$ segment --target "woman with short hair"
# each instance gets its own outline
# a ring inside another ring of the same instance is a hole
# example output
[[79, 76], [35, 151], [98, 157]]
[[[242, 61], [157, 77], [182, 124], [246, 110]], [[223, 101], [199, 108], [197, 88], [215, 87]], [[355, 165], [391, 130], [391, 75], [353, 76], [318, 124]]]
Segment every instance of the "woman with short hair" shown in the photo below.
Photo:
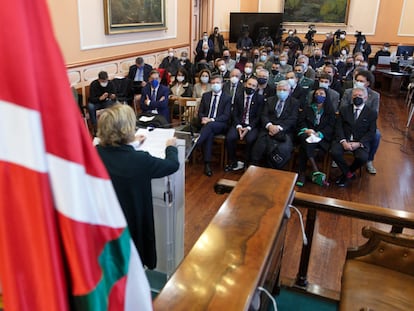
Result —
[[103, 112], [99, 118], [97, 135], [99, 139], [97, 150], [109, 174], [122, 209], [126, 218], [131, 236], [137, 248], [144, 265], [151, 269], [156, 267], [156, 254], [152, 196], [151, 179], [167, 176], [177, 171], [179, 167], [178, 152], [175, 146], [175, 137], [166, 141], [165, 159], [153, 157], [147, 152], [135, 150], [133, 144], [144, 144], [145, 137], [135, 137], [136, 119], [133, 109], [127, 105], [116, 104]]

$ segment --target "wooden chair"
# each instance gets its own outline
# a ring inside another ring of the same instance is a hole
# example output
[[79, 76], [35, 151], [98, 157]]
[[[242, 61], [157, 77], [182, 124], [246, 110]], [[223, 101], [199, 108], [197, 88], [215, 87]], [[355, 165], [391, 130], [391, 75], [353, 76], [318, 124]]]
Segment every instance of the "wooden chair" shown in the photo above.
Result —
[[381, 231], [375, 228], [364, 227], [362, 231], [363, 236], [369, 239], [366, 244], [354, 249], [348, 249], [342, 277], [341, 292], [339, 310], [414, 310], [414, 236], [397, 233], [389, 233]]
[[406, 97], [406, 102], [409, 113], [407, 122], [406, 127], [408, 128], [410, 125], [412, 118], [414, 114], [414, 82], [413, 82], [408, 85], [408, 89]]
[[197, 115], [199, 102], [197, 98], [187, 97], [180, 97], [176, 102], [177, 106], [178, 104], [179, 118], [180, 122], [184, 123], [184, 125], [189, 125], [192, 121]]
[[[199, 99], [195, 98], [181, 97], [176, 101], [179, 106], [179, 117], [181, 121], [183, 126], [186, 127], [192, 124], [194, 118], [198, 117], [197, 116], [199, 104]], [[214, 137], [214, 143], [219, 146], [220, 150], [220, 166], [224, 169], [226, 155], [225, 150], [225, 135], [221, 134]], [[195, 161], [195, 157], [193, 157], [193, 164]]]

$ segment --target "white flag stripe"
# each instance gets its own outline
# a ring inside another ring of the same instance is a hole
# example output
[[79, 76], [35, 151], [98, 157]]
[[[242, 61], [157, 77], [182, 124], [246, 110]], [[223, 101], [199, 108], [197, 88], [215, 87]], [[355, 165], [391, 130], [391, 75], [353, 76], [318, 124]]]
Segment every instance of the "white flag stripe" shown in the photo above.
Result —
[[0, 113], [2, 120], [0, 123], [0, 160], [16, 164], [31, 169], [40, 173], [45, 173], [47, 170], [47, 164], [45, 154], [45, 147], [40, 115], [38, 111], [29, 109], [6, 101], [0, 100]]
[[130, 243], [131, 245], [131, 250], [129, 264], [126, 287], [125, 294], [125, 302], [124, 309], [125, 311], [138, 310], [146, 311], [153, 310], [152, 305], [152, 301], [150, 287], [139, 256], [134, 244], [131, 239]]
[[110, 179], [106, 180], [88, 175], [85, 171], [85, 167], [81, 165], [49, 154], [48, 159], [50, 170], [49, 174], [51, 179], [52, 190], [54, 197], [56, 209], [67, 217], [80, 222], [85, 222], [96, 225], [102, 225], [115, 228], [124, 227], [127, 225], [118, 200], [114, 191]]

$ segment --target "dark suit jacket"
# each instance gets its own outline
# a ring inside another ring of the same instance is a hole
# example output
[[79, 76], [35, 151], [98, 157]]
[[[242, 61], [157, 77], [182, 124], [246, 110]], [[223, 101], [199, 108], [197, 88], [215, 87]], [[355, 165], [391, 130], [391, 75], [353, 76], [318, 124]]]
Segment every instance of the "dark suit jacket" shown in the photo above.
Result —
[[340, 112], [335, 125], [335, 138], [337, 142], [339, 142], [344, 139], [349, 141], [352, 134], [353, 138], [353, 141], [361, 142], [364, 146], [368, 146], [373, 139], [374, 138], [377, 126], [376, 125], [377, 113], [366, 105], [364, 107], [356, 121], [354, 120], [353, 111], [353, 105], [348, 105], [340, 107], [339, 113]]
[[[262, 111], [265, 100], [263, 96], [258, 94], [255, 92], [252, 96], [249, 109], [249, 122], [248, 126], [252, 128], [257, 128], [259, 125]], [[246, 99], [244, 92], [240, 92], [234, 99], [233, 109], [232, 114], [232, 126], [236, 127], [238, 125], [246, 126], [246, 124], [243, 124], [242, 121], [244, 110], [245, 103]]]
[[166, 158], [162, 159], [151, 156], [148, 152], [135, 151], [131, 145], [111, 146], [105, 147], [98, 145], [97, 150], [109, 174], [122, 209], [126, 218], [131, 236], [137, 248], [143, 264], [151, 269], [155, 268], [157, 260], [156, 253], [152, 194], [151, 179], [170, 175], [179, 169], [179, 165], [177, 148], [171, 146], [166, 148]]
[[[266, 99], [268, 98], [276, 95], [276, 88], [273, 86], [269, 86], [271, 85], [267, 84], [263, 91], [263, 95]], [[256, 91], [259, 92], [259, 89]]]
[[[144, 63], [143, 76], [143, 80], [146, 82], [148, 82], [149, 75], [153, 68], [151, 65], [147, 64]], [[128, 77], [131, 81], [134, 81], [135, 76], [138, 68], [136, 64], [135, 64], [131, 66], [130, 66], [129, 70]]]
[[[203, 39], [200, 39], [197, 44], [196, 48], [196, 52], [199, 53], [201, 52], [202, 54], [202, 46], [204, 42]], [[213, 40], [212, 42], [209, 38], [207, 41], [209, 48], [209, 52], [214, 52], [214, 47]]]
[[[223, 87], [223, 92], [224, 92], [230, 96], [231, 96], [231, 81], [227, 80], [229, 81], [224, 82]], [[239, 81], [236, 86], [235, 95], [236, 96], [240, 94], [243, 94], [244, 89], [243, 87], [243, 83], [242, 83]]]
[[204, 61], [209, 62], [213, 60], [214, 59], [214, 55], [212, 50], [209, 50], [206, 56], [202, 50], [201, 52], [196, 54], [195, 59], [195, 61], [194, 61], [196, 64], [203, 60], [206, 60]]
[[159, 85], [158, 90], [156, 94], [156, 102], [151, 101], [150, 105], [148, 107], [145, 103], [145, 98], [151, 98], [151, 94], [152, 90], [150, 84], [148, 84], [142, 89], [141, 104], [141, 111], [146, 112], [153, 110], [157, 110], [160, 115], [164, 116], [168, 123], [170, 121], [170, 117], [168, 103], [169, 93], [169, 88], [161, 84]]
[[158, 67], [166, 70], [173, 76], [175, 76], [179, 67], [180, 67], [179, 61], [177, 57], [169, 58], [171, 57], [166, 56]]
[[[230, 118], [231, 102], [231, 97], [222, 91], [218, 105], [217, 110], [216, 119], [215, 117], [215, 122], [219, 122], [228, 123]], [[204, 117], [209, 117], [209, 113], [211, 101], [212, 100], [213, 92], [211, 91], [203, 94], [202, 96], [198, 113], [198, 116], [200, 120]]]
[[262, 133], [265, 133], [267, 136], [268, 131], [265, 127], [269, 122], [275, 125], [280, 125], [283, 129], [283, 133], [289, 134], [293, 134], [296, 129], [296, 124], [298, 119], [299, 105], [297, 100], [290, 96], [286, 99], [283, 110], [281, 114], [278, 119], [276, 112], [276, 105], [278, 101], [278, 96], [274, 96], [267, 99], [267, 103], [265, 103], [264, 108], [262, 113], [261, 122]]
[[304, 109], [307, 104], [308, 89], [305, 89], [299, 85], [297, 85], [294, 90], [291, 94], [291, 97], [295, 98], [298, 101], [300, 109]]

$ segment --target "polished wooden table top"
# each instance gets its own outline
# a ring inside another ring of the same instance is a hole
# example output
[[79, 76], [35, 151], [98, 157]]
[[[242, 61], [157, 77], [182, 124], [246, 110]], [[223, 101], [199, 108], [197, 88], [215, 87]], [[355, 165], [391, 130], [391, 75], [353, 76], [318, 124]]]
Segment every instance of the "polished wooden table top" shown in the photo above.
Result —
[[247, 310], [274, 242], [283, 219], [286, 206], [291, 202], [297, 174], [287, 172], [251, 166], [245, 173], [206, 229], [167, 283], [154, 302], [154, 310]]

